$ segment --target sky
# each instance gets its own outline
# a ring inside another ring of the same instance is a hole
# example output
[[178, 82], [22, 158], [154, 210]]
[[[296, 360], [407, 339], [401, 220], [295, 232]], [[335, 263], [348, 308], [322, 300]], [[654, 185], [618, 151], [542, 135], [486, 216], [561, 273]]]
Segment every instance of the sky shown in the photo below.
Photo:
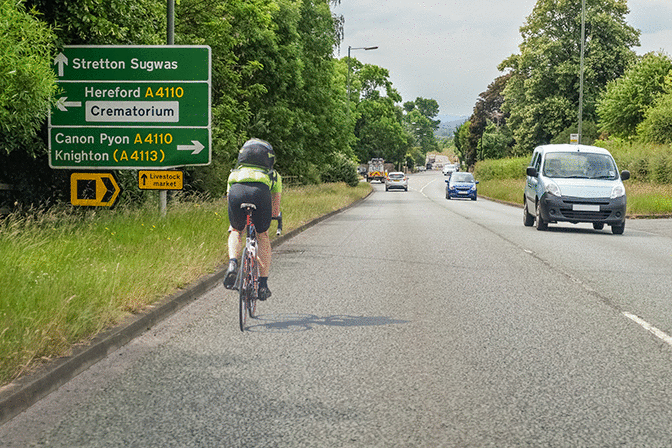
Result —
[[[335, 57], [346, 57], [351, 46], [351, 56], [363, 63], [372, 64], [388, 69], [393, 85], [401, 95], [404, 102], [414, 100], [418, 97], [434, 99], [438, 102], [441, 116], [470, 116], [479, 94], [501, 74], [496, 67], [510, 55], [519, 53], [518, 47], [522, 40], [519, 29], [533, 10], [536, 0], [442, 0], [428, 1], [406, 0], [341, 0], [341, 4], [331, 8], [333, 12], [345, 17], [345, 37]], [[629, 14], [626, 19], [628, 24], [640, 30], [640, 47], [633, 48], [639, 55], [652, 51], [662, 51], [672, 56], [672, 0], [628, 0]], [[369, 46], [379, 46], [376, 50], [354, 49]]]

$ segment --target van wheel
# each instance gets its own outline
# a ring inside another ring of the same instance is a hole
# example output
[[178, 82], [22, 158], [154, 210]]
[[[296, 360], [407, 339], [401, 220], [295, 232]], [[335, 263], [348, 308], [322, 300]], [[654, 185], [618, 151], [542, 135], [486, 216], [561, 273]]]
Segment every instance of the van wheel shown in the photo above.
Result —
[[539, 202], [537, 202], [536, 207], [536, 228], [541, 231], [546, 230], [548, 227], [548, 223], [544, 221], [541, 215]]
[[613, 235], [614, 234], [615, 234], [619, 235], [624, 233], [625, 225], [625, 220], [622, 224], [618, 225], [612, 225], [611, 227]]
[[534, 225], [535, 221], [535, 217], [528, 212], [527, 200], [525, 198], [525, 203], [523, 212], [524, 218], [523, 222], [525, 227], [530, 227]]

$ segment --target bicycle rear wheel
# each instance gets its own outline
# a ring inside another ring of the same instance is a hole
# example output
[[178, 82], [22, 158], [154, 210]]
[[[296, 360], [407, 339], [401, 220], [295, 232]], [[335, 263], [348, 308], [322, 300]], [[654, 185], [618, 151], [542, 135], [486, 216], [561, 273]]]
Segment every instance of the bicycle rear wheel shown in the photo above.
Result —
[[239, 274], [240, 278], [239, 287], [239, 316], [240, 330], [245, 331], [246, 316], [250, 314], [249, 307], [249, 303], [251, 268], [246, 248], [244, 248], [241, 259], [241, 265]]
[[248, 311], [251, 318], [256, 318], [256, 308], [258, 296], [258, 266], [257, 261], [252, 259], [252, 256], [249, 256], [250, 275], [249, 276], [249, 285], [247, 298], [248, 304]]

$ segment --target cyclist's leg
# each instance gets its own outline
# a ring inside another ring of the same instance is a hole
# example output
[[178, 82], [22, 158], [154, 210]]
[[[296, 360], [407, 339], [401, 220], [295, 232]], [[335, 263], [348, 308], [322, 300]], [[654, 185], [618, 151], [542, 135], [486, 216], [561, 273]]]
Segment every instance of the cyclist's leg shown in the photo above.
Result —
[[268, 236], [268, 231], [258, 234], [258, 249], [259, 271], [259, 291], [258, 295], [260, 300], [265, 300], [272, 295], [267, 283], [271, 262], [271, 253], [272, 253], [269, 235]]
[[245, 234], [244, 229], [241, 231], [235, 229], [231, 226], [228, 239], [228, 251], [230, 259], [237, 259], [242, 250], [244, 244]]
[[273, 208], [272, 203], [272, 196], [268, 187], [264, 185], [259, 188], [255, 204], [257, 205], [256, 215], [254, 215], [254, 220], [257, 231], [258, 241], [259, 280], [259, 287], [258, 296], [260, 300], [264, 300], [270, 297], [271, 293], [267, 283], [268, 276], [271, 264], [271, 246], [268, 231], [270, 225]]
[[240, 208], [240, 204], [247, 200], [248, 193], [246, 187], [241, 184], [233, 184], [230, 189], [227, 198], [229, 219], [231, 226], [229, 230], [228, 244], [229, 264], [224, 280], [224, 287], [228, 289], [233, 289], [238, 269], [238, 264], [239, 255], [242, 250], [246, 220], [245, 211]]
[[259, 255], [258, 253], [259, 265], [259, 273], [260, 277], [267, 277], [270, 271], [271, 259], [271, 245], [269, 236], [268, 231], [262, 233], [258, 233], [258, 247]]

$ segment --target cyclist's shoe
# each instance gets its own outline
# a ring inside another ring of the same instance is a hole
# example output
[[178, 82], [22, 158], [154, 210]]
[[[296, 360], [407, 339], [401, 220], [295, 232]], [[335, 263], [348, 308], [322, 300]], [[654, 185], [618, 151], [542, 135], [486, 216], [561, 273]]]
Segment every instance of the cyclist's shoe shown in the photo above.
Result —
[[266, 287], [262, 287], [260, 286], [258, 290], [258, 300], [259, 300], [263, 301], [271, 297], [272, 294], [270, 290], [266, 285]]
[[233, 259], [229, 261], [229, 265], [224, 279], [223, 284], [226, 289], [233, 289], [234, 287], [238, 269], [238, 264], [236, 260]]

